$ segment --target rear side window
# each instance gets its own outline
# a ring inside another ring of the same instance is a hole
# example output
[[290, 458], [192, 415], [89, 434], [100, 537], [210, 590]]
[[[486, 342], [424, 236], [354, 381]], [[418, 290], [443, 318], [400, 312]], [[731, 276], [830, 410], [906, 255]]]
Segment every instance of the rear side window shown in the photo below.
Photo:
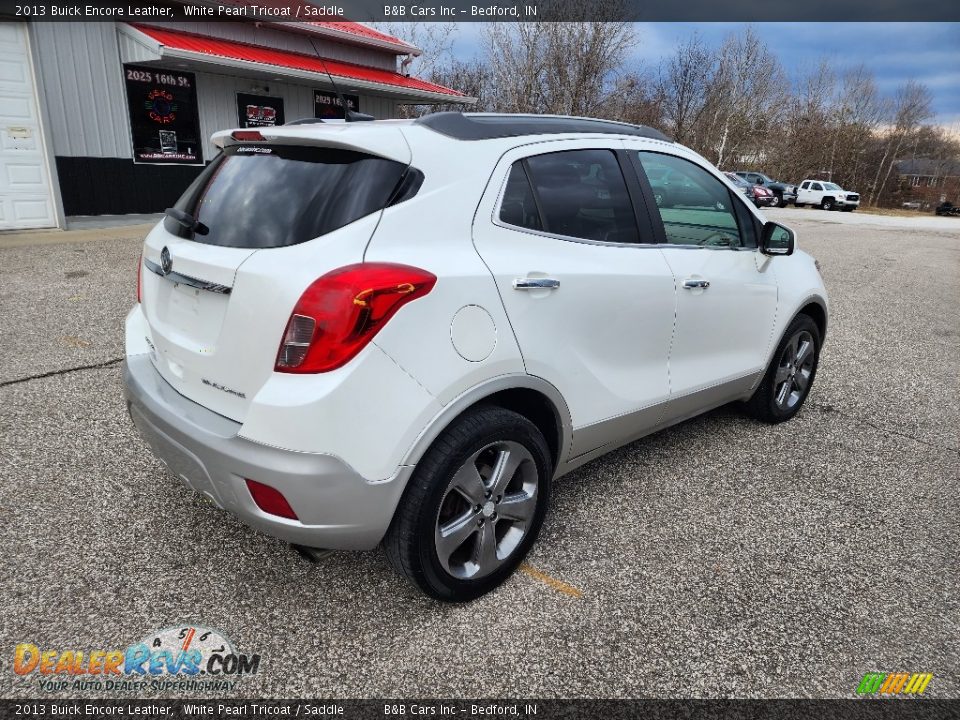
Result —
[[612, 150], [591, 149], [558, 152], [530, 157], [525, 161], [539, 204], [543, 229], [549, 233], [590, 240], [621, 243], [635, 243], [639, 241], [635, 214], [620, 166]]
[[385, 207], [401, 183], [407, 168], [401, 163], [356, 152], [329, 148], [278, 146], [231, 146], [219, 155], [203, 172], [178, 201], [177, 208], [193, 216], [208, 229], [207, 234], [193, 233], [168, 216], [164, 225], [170, 232], [206, 244], [245, 248], [269, 248], [293, 245], [324, 235]]
[[515, 226], [535, 230], [542, 230], [539, 212], [535, 199], [522, 162], [515, 162], [512, 167], [501, 204], [499, 217], [502, 222]]

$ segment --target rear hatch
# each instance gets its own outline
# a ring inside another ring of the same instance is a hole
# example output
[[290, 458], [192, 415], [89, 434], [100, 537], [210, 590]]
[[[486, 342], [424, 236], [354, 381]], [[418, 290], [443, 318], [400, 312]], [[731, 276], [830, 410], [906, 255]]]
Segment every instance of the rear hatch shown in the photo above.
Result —
[[242, 422], [252, 399], [273, 372], [278, 348], [293, 306], [306, 287], [323, 274], [344, 265], [360, 262], [380, 215], [402, 183], [409, 162], [408, 149], [398, 129], [382, 129], [397, 136], [392, 158], [372, 155], [339, 139], [335, 146], [294, 133], [260, 142], [230, 142], [185, 192], [174, 209], [145, 239], [142, 273], [142, 307], [149, 326], [152, 361], [160, 374], [181, 394], [229, 418]]

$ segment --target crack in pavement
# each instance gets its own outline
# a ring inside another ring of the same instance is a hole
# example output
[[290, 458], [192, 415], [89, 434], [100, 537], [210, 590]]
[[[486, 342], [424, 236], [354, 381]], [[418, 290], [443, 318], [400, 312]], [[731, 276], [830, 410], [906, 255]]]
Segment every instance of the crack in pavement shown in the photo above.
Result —
[[102, 369], [114, 366], [122, 362], [125, 359], [121, 357], [100, 363], [57, 370], [17, 379], [0, 382], [0, 388], [14, 385], [35, 380], [57, 376], [79, 371]]
[[833, 406], [828, 404], [824, 405], [815, 404], [808, 401], [805, 406], [812, 409], [828, 414], [835, 414], [844, 419], [853, 423], [863, 424], [883, 433], [897, 436], [912, 440], [926, 446], [937, 450], [950, 452], [960, 455], [960, 448], [953, 447], [949, 445], [940, 445], [902, 431], [895, 430], [879, 425], [867, 420], [849, 415], [838, 410]]

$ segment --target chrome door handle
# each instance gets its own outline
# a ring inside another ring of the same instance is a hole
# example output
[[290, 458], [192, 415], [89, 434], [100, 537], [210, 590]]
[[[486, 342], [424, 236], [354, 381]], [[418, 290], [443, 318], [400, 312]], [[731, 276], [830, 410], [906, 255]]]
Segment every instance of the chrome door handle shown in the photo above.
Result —
[[698, 279], [688, 279], [683, 282], [683, 287], [686, 289], [705, 289], [710, 287], [710, 283], [708, 280]]
[[559, 287], [561, 281], [550, 278], [515, 278], [512, 283], [515, 290], [544, 289], [553, 289]]

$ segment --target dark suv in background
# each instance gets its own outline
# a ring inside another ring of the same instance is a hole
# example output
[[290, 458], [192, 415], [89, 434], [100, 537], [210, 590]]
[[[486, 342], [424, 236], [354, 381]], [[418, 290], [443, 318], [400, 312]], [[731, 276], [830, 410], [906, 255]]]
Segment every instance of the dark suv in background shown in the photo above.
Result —
[[735, 174], [743, 178], [753, 184], [760, 185], [769, 189], [773, 194], [773, 200], [770, 204], [774, 207], [785, 206], [796, 202], [797, 196], [797, 187], [794, 185], [774, 180], [762, 173], [750, 171], [735, 171]]

